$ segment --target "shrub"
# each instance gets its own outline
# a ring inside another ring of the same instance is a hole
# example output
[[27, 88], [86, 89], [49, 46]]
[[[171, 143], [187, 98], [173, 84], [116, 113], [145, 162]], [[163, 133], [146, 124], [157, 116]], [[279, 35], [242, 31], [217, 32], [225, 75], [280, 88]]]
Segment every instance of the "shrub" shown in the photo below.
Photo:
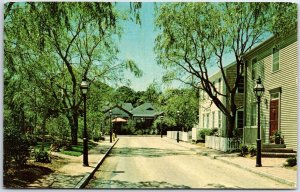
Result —
[[36, 162], [49, 163], [51, 162], [51, 160], [48, 152], [44, 151], [38, 151], [36, 152], [35, 153], [35, 160]]
[[243, 144], [241, 144], [240, 146], [240, 150], [241, 154], [240, 152], [241, 156], [245, 157], [243, 156], [247, 155], [249, 150], [248, 151], [248, 146]]
[[94, 136], [93, 139], [93, 141], [98, 142], [100, 140], [100, 136]]
[[249, 150], [251, 157], [256, 156], [256, 154], [257, 150], [255, 145], [251, 145], [249, 148]]
[[30, 156], [30, 152], [29, 148], [30, 146], [30, 142], [26, 135], [22, 134], [20, 130], [19, 130], [15, 127], [5, 127], [4, 132], [4, 161], [5, 167], [12, 163], [14, 163], [18, 166], [20, 166], [26, 164], [27, 160]]
[[285, 166], [293, 167], [293, 166], [297, 165], [297, 158], [295, 157], [291, 157], [287, 159], [286, 162]]
[[211, 136], [219, 136], [218, 132], [218, 128], [215, 128], [211, 129], [211, 130], [209, 134]]
[[200, 134], [200, 138], [205, 141], [205, 136], [207, 135], [211, 135], [212, 129], [206, 128], [202, 129], [201, 129], [199, 133]]

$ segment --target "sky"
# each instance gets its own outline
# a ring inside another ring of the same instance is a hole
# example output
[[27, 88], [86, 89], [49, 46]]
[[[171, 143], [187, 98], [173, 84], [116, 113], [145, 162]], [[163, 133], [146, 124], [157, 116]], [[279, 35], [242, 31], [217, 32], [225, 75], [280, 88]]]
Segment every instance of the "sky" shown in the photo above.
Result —
[[[150, 84], [155, 82], [161, 86], [159, 87], [163, 90], [170, 87], [176, 88], [184, 86], [183, 84], [177, 81], [167, 85], [162, 84], [162, 77], [165, 71], [161, 66], [157, 64], [156, 59], [155, 52], [154, 54], [155, 39], [158, 33], [158, 29], [155, 29], [154, 20], [154, 8], [155, 6], [153, 2], [143, 2], [142, 7], [140, 11], [141, 25], [137, 24], [132, 21], [125, 21], [122, 23], [123, 31], [121, 39], [119, 43], [119, 47], [120, 51], [119, 57], [121, 60], [130, 59], [134, 61], [143, 72], [143, 76], [139, 78], [134, 77], [130, 72], [125, 72], [125, 78], [131, 81], [130, 87], [136, 91], [145, 91]], [[116, 7], [121, 10], [129, 9], [129, 3], [119, 2]], [[225, 59], [225, 63], [229, 64], [232, 62], [230, 57], [226, 56]], [[215, 66], [214, 68], [210, 69], [212, 73], [216, 72], [218, 68]], [[124, 82], [123, 82], [117, 84], [117, 86], [128, 85]]]
[[[137, 24], [133, 21], [129, 21], [123, 22], [123, 32], [119, 46], [120, 51], [119, 58], [122, 59], [130, 59], [134, 61], [143, 72], [143, 76], [139, 78], [134, 77], [133, 75], [128, 72], [125, 73], [125, 78], [129, 78], [131, 81], [131, 87], [136, 91], [145, 91], [149, 84], [153, 83], [154, 81], [160, 84], [162, 76], [164, 71], [161, 66], [158, 65], [155, 59], [154, 47], [155, 45], [155, 40], [157, 33], [157, 29], [155, 32], [154, 19], [154, 3], [148, 2], [143, 2], [142, 7], [140, 11], [141, 25]], [[124, 5], [118, 5], [121, 7], [125, 7], [129, 8], [129, 3], [118, 3]]]

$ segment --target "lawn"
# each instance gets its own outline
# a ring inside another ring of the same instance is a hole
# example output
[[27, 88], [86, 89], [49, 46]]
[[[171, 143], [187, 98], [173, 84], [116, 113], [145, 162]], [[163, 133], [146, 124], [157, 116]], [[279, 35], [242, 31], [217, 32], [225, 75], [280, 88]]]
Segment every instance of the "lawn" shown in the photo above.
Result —
[[[78, 156], [82, 155], [83, 151], [83, 143], [78, 143], [78, 145], [73, 145], [71, 148], [71, 150], [64, 150], [60, 152], [63, 154], [74, 156]], [[91, 149], [97, 145], [98, 144], [93, 143], [89, 143], [88, 145], [88, 149]]]

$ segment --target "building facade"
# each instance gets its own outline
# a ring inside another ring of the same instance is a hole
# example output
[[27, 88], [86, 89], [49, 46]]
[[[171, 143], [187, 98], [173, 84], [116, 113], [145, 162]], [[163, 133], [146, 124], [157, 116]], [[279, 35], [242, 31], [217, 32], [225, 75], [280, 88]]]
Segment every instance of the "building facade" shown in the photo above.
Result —
[[274, 142], [274, 135], [276, 132], [280, 132], [286, 145], [296, 150], [297, 148], [297, 129], [298, 125], [297, 118], [297, 111], [298, 107], [297, 100], [297, 88], [298, 84], [297, 67], [298, 59], [297, 38], [297, 34], [293, 33], [282, 40], [279, 40], [274, 37], [269, 39], [247, 53], [244, 57], [246, 61], [245, 72], [245, 81], [244, 112], [245, 117], [244, 130], [244, 143], [255, 143], [257, 136], [257, 101], [253, 91], [257, 78], [261, 77], [262, 82], [265, 89], [264, 95], [261, 99], [261, 137], [263, 143], [270, 143]]
[[[200, 89], [199, 106], [199, 127], [202, 128], [211, 128], [209, 129], [217, 128], [220, 136], [226, 137], [226, 124], [227, 122], [226, 117], [216, 105], [212, 101], [209, 97], [204, 91]], [[238, 110], [236, 116], [236, 128], [239, 128], [242, 132], [244, 119], [243, 114], [243, 101], [244, 85], [243, 81], [239, 84], [235, 98], [235, 102], [237, 106]], [[209, 77], [210, 82], [216, 87], [217, 91], [223, 94], [227, 94], [227, 90], [225, 84], [221, 71], [217, 72]], [[235, 81], [236, 75], [236, 63], [231, 63], [224, 68], [226, 79], [231, 87]], [[229, 108], [229, 106], [224, 96], [218, 95], [218, 97], [225, 106]]]

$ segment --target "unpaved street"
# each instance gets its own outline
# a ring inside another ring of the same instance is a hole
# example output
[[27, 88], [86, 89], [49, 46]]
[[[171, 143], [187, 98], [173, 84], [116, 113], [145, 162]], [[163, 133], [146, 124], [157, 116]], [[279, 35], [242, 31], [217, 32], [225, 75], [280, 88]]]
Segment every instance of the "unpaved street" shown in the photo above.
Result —
[[262, 188], [266, 189], [271, 188], [290, 188], [288, 186], [244, 170], [224, 163], [218, 160], [203, 156], [198, 155], [191, 151], [159, 137], [120, 137], [120, 139], [104, 162], [86, 187], [87, 188], [248, 188], [255, 189]]

